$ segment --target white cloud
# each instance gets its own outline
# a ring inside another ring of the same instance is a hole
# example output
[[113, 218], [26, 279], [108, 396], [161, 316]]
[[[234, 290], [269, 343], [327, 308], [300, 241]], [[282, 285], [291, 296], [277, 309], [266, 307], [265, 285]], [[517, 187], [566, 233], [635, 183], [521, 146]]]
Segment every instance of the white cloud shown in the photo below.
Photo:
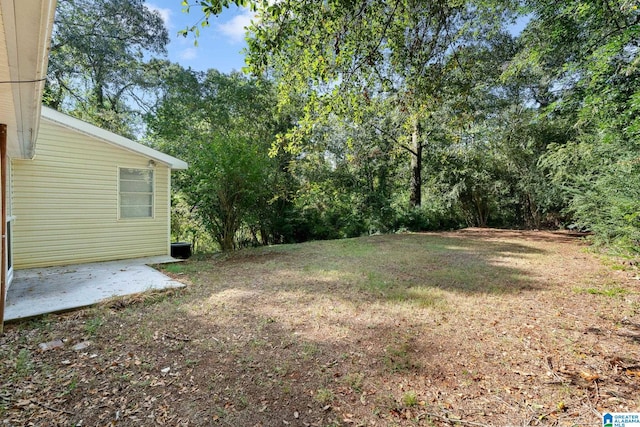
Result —
[[167, 28], [171, 28], [171, 25], [170, 20], [172, 11], [168, 8], [162, 8], [150, 3], [145, 3], [144, 5], [150, 10], [159, 14]]
[[184, 49], [183, 49], [179, 55], [180, 60], [192, 60], [196, 58], [198, 52], [196, 48], [192, 47]]
[[241, 43], [244, 39], [246, 33], [246, 29], [250, 24], [252, 19], [254, 19], [254, 13], [247, 8], [243, 9], [241, 14], [235, 16], [227, 22], [217, 25], [218, 30], [232, 42], [235, 43]]

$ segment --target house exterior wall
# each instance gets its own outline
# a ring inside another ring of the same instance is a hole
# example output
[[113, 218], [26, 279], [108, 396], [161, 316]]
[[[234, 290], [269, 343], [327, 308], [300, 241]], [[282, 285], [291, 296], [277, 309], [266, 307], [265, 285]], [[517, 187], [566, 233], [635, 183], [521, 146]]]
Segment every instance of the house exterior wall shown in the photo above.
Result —
[[12, 212], [15, 219], [13, 226], [13, 262], [16, 269], [112, 260], [170, 254], [169, 232], [169, 204], [170, 168], [158, 162], [154, 168], [154, 218], [120, 219], [118, 188], [119, 168], [149, 169], [149, 158], [43, 119], [40, 126], [36, 156], [33, 160], [12, 160]]

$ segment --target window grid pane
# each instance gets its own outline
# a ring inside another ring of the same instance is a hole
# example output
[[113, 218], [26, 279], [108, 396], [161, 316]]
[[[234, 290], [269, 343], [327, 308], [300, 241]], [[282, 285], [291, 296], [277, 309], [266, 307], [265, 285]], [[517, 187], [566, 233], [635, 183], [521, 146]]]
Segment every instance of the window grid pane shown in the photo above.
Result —
[[153, 178], [153, 170], [121, 168], [119, 173], [120, 183], [119, 181], [120, 197], [120, 218], [153, 218], [153, 201], [154, 197]]

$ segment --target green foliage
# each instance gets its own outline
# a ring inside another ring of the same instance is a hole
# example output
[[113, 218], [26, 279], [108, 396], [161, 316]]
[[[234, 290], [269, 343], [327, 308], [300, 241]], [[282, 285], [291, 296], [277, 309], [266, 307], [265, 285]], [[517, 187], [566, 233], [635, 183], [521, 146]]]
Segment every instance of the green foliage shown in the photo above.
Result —
[[[294, 205], [299, 213], [296, 240], [320, 239], [358, 236], [367, 233], [390, 231], [394, 214], [392, 204], [394, 190], [398, 188], [394, 178], [397, 157], [388, 138], [377, 133], [374, 128], [355, 124], [350, 121], [333, 117], [330, 121], [318, 126], [313, 137], [306, 144], [305, 152], [291, 163], [291, 173], [299, 180]], [[382, 124], [373, 114], [366, 122]]]
[[419, 402], [417, 393], [414, 391], [408, 391], [402, 394], [402, 402], [404, 406], [408, 407], [412, 407], [417, 406]]
[[[448, 228], [463, 226], [556, 227], [574, 222], [593, 231], [593, 240], [633, 253], [640, 253], [640, 74], [638, 54], [640, 9], [626, 0], [601, 3], [575, 0], [559, 3], [551, 0], [414, 2], [403, 0], [368, 2], [289, 2], [205, 0], [195, 3], [204, 11], [203, 23], [229, 5], [251, 4], [258, 16], [249, 32], [248, 70], [273, 77], [277, 94], [271, 104], [295, 126], [265, 126], [271, 147], [278, 173], [267, 174], [278, 189], [267, 205], [277, 209], [254, 211], [250, 224], [270, 224], [282, 241], [347, 237], [367, 233]], [[178, 103], [179, 108], [162, 119], [183, 124], [193, 117], [193, 105]], [[505, 30], [517, 11], [528, 24], [517, 38]], [[197, 79], [181, 93], [201, 92]], [[215, 110], [224, 123], [234, 122]], [[204, 118], [187, 124], [201, 127]]]
[[410, 173], [401, 175], [409, 192], [409, 203], [413, 208], [422, 204], [423, 149], [432, 142], [432, 132], [441, 126], [434, 121], [434, 113], [444, 101], [446, 81], [461, 62], [454, 60], [459, 49], [477, 42], [472, 36], [495, 34], [502, 21], [503, 8], [494, 5], [478, 8], [471, 2], [415, 2], [399, 0], [384, 1], [355, 3], [344, 1], [324, 3], [320, 6], [311, 2], [296, 2], [264, 4], [258, 9], [259, 18], [252, 25], [247, 62], [251, 71], [258, 73], [271, 69], [278, 78], [279, 100], [281, 106], [302, 98], [304, 109], [296, 127], [282, 137], [282, 146], [296, 154], [307, 151], [309, 142], [314, 140], [319, 127], [336, 118], [346, 120], [352, 125], [373, 126], [369, 116], [393, 117], [395, 130], [389, 133], [377, 129], [407, 161]]
[[[212, 237], [223, 251], [231, 250], [248, 240], [254, 244], [288, 240], [284, 226], [288, 221], [290, 181], [287, 175], [287, 154], [270, 157], [269, 150], [277, 132], [286, 125], [286, 119], [279, 120], [272, 107], [275, 103], [269, 82], [247, 78], [237, 73], [226, 75], [213, 70], [206, 73], [199, 73], [184, 69], [174, 64], [158, 63], [158, 80], [163, 83], [159, 96], [161, 100], [154, 112], [146, 117], [151, 135], [157, 148], [189, 161], [190, 168], [175, 177], [174, 213], [173, 218], [175, 232], [184, 238], [199, 242], [203, 249], [208, 249], [208, 236]], [[245, 230], [245, 236], [240, 235], [241, 230]]]
[[422, 207], [412, 208], [405, 205], [397, 206], [395, 211], [396, 215], [394, 219], [392, 230], [397, 231], [426, 231], [449, 230], [461, 228], [465, 225], [465, 220], [463, 215], [456, 206], [452, 206], [444, 202], [440, 194], [428, 192], [425, 196], [426, 200]]
[[139, 122], [134, 111], [134, 105], [139, 104], [145, 97], [140, 95], [150, 87], [149, 65], [144, 56], [165, 54], [169, 40], [167, 31], [160, 16], [145, 6], [143, 0], [58, 0], [53, 30], [44, 100], [45, 104], [117, 133], [130, 137], [138, 130]]
[[189, 177], [191, 184], [187, 190], [189, 199], [196, 208], [197, 214], [207, 229], [211, 231], [223, 251], [233, 250], [236, 245], [234, 239], [243, 222], [265, 197], [262, 192], [268, 190], [267, 186], [268, 170], [264, 167], [270, 162], [267, 153], [263, 151], [262, 156], [258, 151], [259, 146], [251, 141], [234, 135], [226, 136], [215, 134], [208, 136], [208, 140], [199, 143], [192, 161], [192, 167]]
[[197, 215], [191, 204], [188, 201], [184, 192], [174, 192], [171, 197], [171, 237], [173, 242], [179, 242], [184, 241], [192, 243], [194, 253], [201, 252], [211, 252], [217, 248], [217, 243], [211, 237]]
[[31, 359], [31, 355], [29, 351], [23, 348], [19, 352], [15, 359], [15, 374], [19, 377], [25, 377], [31, 374], [34, 370], [33, 363]]
[[587, 293], [595, 295], [601, 295], [609, 297], [614, 297], [623, 296], [628, 294], [628, 290], [620, 287], [611, 287], [613, 288], [600, 289], [594, 288], [590, 288], [586, 289]]
[[545, 160], [557, 171], [554, 179], [566, 182], [566, 191], [570, 197], [568, 209], [574, 216], [578, 224], [594, 232], [593, 241], [609, 246], [616, 246], [625, 251], [640, 253], [640, 164], [638, 160], [640, 153], [634, 149], [627, 150], [616, 143], [603, 144], [590, 137], [583, 141], [553, 147], [554, 151], [550, 152]]
[[95, 317], [88, 320], [85, 325], [85, 332], [86, 332], [88, 336], [95, 336], [97, 333], [99, 329], [104, 323], [104, 319], [100, 316], [99, 315]]
[[188, 26], [182, 30], [178, 31], [178, 35], [186, 37], [190, 34], [195, 35], [197, 44], [197, 38], [200, 34], [200, 28], [204, 28], [210, 25], [209, 21], [212, 16], [216, 16], [220, 14], [224, 8], [228, 8], [232, 5], [243, 7], [251, 6], [252, 10], [255, 10], [258, 2], [246, 0], [196, 0], [194, 4], [190, 4], [187, 0], [182, 0], [183, 11], [188, 13], [193, 5], [198, 6], [202, 12], [202, 16], [198, 22], [194, 25]]
[[330, 404], [335, 398], [333, 391], [327, 388], [322, 388], [317, 390], [314, 396], [314, 399], [319, 403], [323, 405]]
[[603, 8], [587, 1], [572, 0], [558, 7], [557, 3], [544, 1], [530, 2], [534, 18], [522, 38], [527, 47], [518, 58], [521, 69], [535, 69], [548, 76], [549, 86], [557, 89], [544, 111], [546, 117], [561, 117], [575, 130], [571, 138], [565, 141], [555, 141], [543, 161], [555, 183], [563, 187], [568, 213], [574, 216], [577, 223], [592, 230], [596, 241], [616, 246], [625, 251], [640, 252], [640, 181], [638, 133], [638, 107], [640, 75], [637, 44], [640, 37], [640, 28], [637, 24], [640, 12], [636, 6], [624, 1], [615, 1]]

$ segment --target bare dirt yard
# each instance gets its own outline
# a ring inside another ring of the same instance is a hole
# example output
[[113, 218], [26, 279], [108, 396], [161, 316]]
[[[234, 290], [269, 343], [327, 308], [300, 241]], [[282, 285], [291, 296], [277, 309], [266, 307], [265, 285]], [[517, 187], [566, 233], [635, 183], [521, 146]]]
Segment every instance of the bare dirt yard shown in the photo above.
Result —
[[[7, 325], [0, 342], [0, 418], [4, 425], [129, 426], [137, 425], [198, 426], [599, 426], [601, 412], [640, 411], [640, 282], [634, 262], [621, 263], [592, 253], [579, 238], [563, 233], [470, 229], [457, 232], [389, 235], [242, 250], [234, 254], [205, 257], [163, 267], [167, 273], [189, 285], [183, 290], [114, 300], [99, 307]], [[57, 341], [58, 348], [42, 350], [39, 344]]]

